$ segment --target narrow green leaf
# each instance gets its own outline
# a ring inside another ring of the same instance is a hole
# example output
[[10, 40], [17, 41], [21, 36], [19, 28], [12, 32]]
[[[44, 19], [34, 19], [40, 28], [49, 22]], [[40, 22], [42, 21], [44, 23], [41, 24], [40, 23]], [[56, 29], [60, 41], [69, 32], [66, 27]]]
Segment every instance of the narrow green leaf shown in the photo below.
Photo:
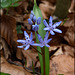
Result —
[[[42, 30], [46, 27], [45, 26], [43, 23], [43, 19], [41, 11], [39, 7], [37, 6], [36, 1], [37, 0], [34, 0], [34, 4], [33, 11], [35, 15], [37, 18], [40, 17], [41, 17], [41, 24], [39, 26], [39, 30], [38, 31], [42, 38], [44, 39], [44, 37], [46, 33], [46, 31]], [[45, 47], [45, 61], [46, 71], [46, 75], [49, 75], [49, 51], [47, 47]], [[41, 67], [41, 71], [42, 75], [43, 75], [44, 71], [43, 73], [43, 62], [42, 55], [41, 55], [38, 53], [40, 61]], [[37, 36], [37, 34], [35, 32], [36, 36], [36, 42], [39, 42]], [[39, 47], [36, 48], [41, 52], [41, 48]]]
[[35, 73], [33, 61], [32, 62], [32, 63], [33, 75], [35, 75]]
[[48, 47], [45, 47], [45, 61], [46, 71], [46, 75], [49, 75], [49, 51]]
[[0, 72], [0, 75], [9, 75], [11, 74]]

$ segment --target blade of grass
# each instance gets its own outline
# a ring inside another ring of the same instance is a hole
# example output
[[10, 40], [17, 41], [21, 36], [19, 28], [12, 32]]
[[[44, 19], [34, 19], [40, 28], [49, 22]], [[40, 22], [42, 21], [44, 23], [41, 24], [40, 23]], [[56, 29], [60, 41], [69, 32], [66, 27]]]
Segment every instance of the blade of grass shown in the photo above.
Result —
[[35, 75], [35, 73], [33, 61], [32, 62], [32, 63], [33, 75]]
[[11, 74], [0, 72], [0, 75], [9, 75]]

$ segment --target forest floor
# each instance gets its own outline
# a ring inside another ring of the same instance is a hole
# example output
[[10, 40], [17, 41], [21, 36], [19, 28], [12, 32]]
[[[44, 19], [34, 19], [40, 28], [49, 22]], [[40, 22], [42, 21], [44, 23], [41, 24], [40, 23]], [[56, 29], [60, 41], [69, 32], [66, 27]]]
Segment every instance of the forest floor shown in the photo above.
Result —
[[[51, 38], [52, 38], [53, 42], [52, 40], [49, 44], [50, 46], [49, 50], [50, 56], [50, 70], [49, 75], [56, 75], [60, 74], [69, 75], [74, 75], [74, 52], [75, 54], [74, 49], [74, 12], [70, 13], [69, 11], [65, 24], [64, 25], [59, 27], [59, 29], [61, 29], [63, 33], [61, 34], [56, 33], [56, 35], [48, 37]], [[3, 51], [4, 49], [2, 48], [0, 49], [1, 53], [1, 72], [8, 73], [12, 75], [33, 75], [32, 60], [33, 62], [35, 71], [35, 75], [41, 75], [40, 72], [40, 64], [38, 56], [38, 54], [34, 49], [30, 48], [29, 49], [25, 51], [24, 49], [20, 49], [23, 55], [23, 57], [25, 60], [26, 61], [24, 66], [22, 66], [22, 63], [18, 61], [11, 61], [11, 59], [7, 59], [10, 54], [7, 49], [6, 54], [7, 55], [4, 55], [4, 51]], [[33, 3], [32, 1], [32, 5], [27, 2], [29, 1], [22, 1], [21, 3], [20, 1], [20, 6], [14, 8], [10, 8], [8, 12], [8, 16], [11, 16], [15, 18], [16, 22], [16, 26], [20, 26], [21, 24], [21, 30], [22, 32], [27, 31], [29, 35], [31, 31], [32, 33], [31, 27], [28, 23], [28, 19], [30, 16], [30, 11], [31, 11], [33, 7]], [[45, 0], [47, 1], [43, 1], [43, 3], [38, 2], [39, 6], [40, 10], [41, 9], [43, 16], [44, 19], [49, 19], [49, 16], [53, 16], [53, 19], [55, 19], [54, 15], [53, 14], [54, 11], [56, 6], [56, 0], [51, 1], [51, 0], [49, 1]], [[15, 41], [17, 37], [17, 39], [22, 39], [24, 38], [24, 34], [22, 33], [17, 33], [19, 34], [14, 33], [14, 36], [18, 35], [15, 39]], [[13, 25], [14, 20], [9, 18], [8, 23], [10, 22], [10, 24], [8, 25]], [[20, 52], [17, 53], [19, 54], [16, 54], [17, 57], [21, 59], [20, 54]], [[10, 33], [11, 31], [11, 27], [13, 28], [12, 26], [11, 26], [8, 27]], [[64, 19], [60, 19], [58, 20], [64, 22]], [[34, 38], [34, 42], [35, 40], [35, 34], [33, 34]], [[11, 36], [12, 38], [12, 34], [11, 32]], [[8, 18], [7, 16], [6, 18]], [[7, 33], [6, 35], [8, 35]], [[6, 46], [5, 48], [7, 48]], [[15, 26], [14, 28], [15, 29]]]

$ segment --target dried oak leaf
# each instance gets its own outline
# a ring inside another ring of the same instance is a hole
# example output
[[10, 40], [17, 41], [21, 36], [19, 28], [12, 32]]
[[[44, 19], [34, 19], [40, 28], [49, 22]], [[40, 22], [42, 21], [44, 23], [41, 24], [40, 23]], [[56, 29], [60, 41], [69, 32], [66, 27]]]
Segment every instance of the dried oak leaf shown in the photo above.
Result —
[[40, 8], [44, 19], [47, 19], [51, 16], [49, 15], [53, 15], [55, 9], [55, 5], [54, 7], [50, 2], [46, 1], [41, 1], [43, 2], [39, 4], [39, 8]]
[[3, 37], [12, 48], [12, 44], [13, 46], [15, 42], [16, 43], [17, 38], [16, 25], [16, 21], [13, 17], [5, 15], [4, 15], [0, 17], [1, 21], [0, 20], [1, 33], [0, 32], [1, 37]]
[[3, 56], [1, 58], [1, 64], [0, 62], [1, 66], [1, 72], [8, 73], [12, 75], [32, 75], [32, 74], [25, 70], [23, 67], [14, 65], [13, 64], [9, 64]]
[[70, 57], [72, 56], [66, 55], [62, 54], [64, 55], [59, 55], [51, 59], [53, 60], [50, 60], [50, 75], [56, 75], [60, 74], [69, 75], [74, 75], [74, 58]]
[[1, 15], [3, 16], [0, 16], [0, 27], [1, 31], [0, 35], [1, 41], [5, 44], [4, 47], [7, 43], [9, 45], [12, 50], [9, 52], [13, 53], [16, 52], [17, 46], [16, 39], [17, 41], [17, 36], [16, 25], [16, 21], [13, 17], [5, 15]]

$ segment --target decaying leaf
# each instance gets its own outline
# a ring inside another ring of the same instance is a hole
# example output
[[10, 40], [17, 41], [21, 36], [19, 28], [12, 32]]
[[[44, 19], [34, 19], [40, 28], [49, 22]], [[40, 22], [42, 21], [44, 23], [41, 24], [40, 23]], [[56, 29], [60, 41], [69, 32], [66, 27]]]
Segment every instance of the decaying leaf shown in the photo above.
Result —
[[11, 47], [16, 43], [17, 37], [16, 26], [16, 22], [14, 18], [10, 16], [4, 15], [0, 17], [1, 21], [0, 20], [1, 33], [0, 34], [2, 38], [4, 38]]
[[53, 15], [55, 8], [55, 6], [54, 6], [50, 3], [47, 1], [42, 1], [42, 3], [40, 3], [39, 7], [41, 10], [43, 17], [43, 18], [47, 19], [52, 15]]
[[23, 67], [14, 65], [13, 64], [9, 64], [3, 56], [1, 58], [1, 64], [0, 62], [1, 66], [1, 72], [8, 73], [12, 75], [32, 75], [32, 74], [26, 71]]
[[50, 60], [50, 75], [56, 75], [60, 74], [69, 75], [74, 75], [74, 58], [70, 57], [72, 56], [61, 54], [63, 55], [59, 55], [51, 59], [53, 60]]
[[[2, 40], [1, 41], [3, 45], [5, 55], [6, 59], [8, 58], [8, 54], [10, 54], [11, 52], [12, 57], [14, 58], [16, 56], [17, 48], [17, 36], [16, 25], [16, 21], [13, 17], [5, 15], [2, 15], [0, 18], [1, 19], [0, 23], [0, 27], [1, 31], [0, 36]], [[10, 48], [10, 49], [9, 50], [9, 48]], [[21, 52], [20, 51], [20, 53], [21, 53]], [[8, 52], [9, 52], [9, 53], [8, 53]]]

